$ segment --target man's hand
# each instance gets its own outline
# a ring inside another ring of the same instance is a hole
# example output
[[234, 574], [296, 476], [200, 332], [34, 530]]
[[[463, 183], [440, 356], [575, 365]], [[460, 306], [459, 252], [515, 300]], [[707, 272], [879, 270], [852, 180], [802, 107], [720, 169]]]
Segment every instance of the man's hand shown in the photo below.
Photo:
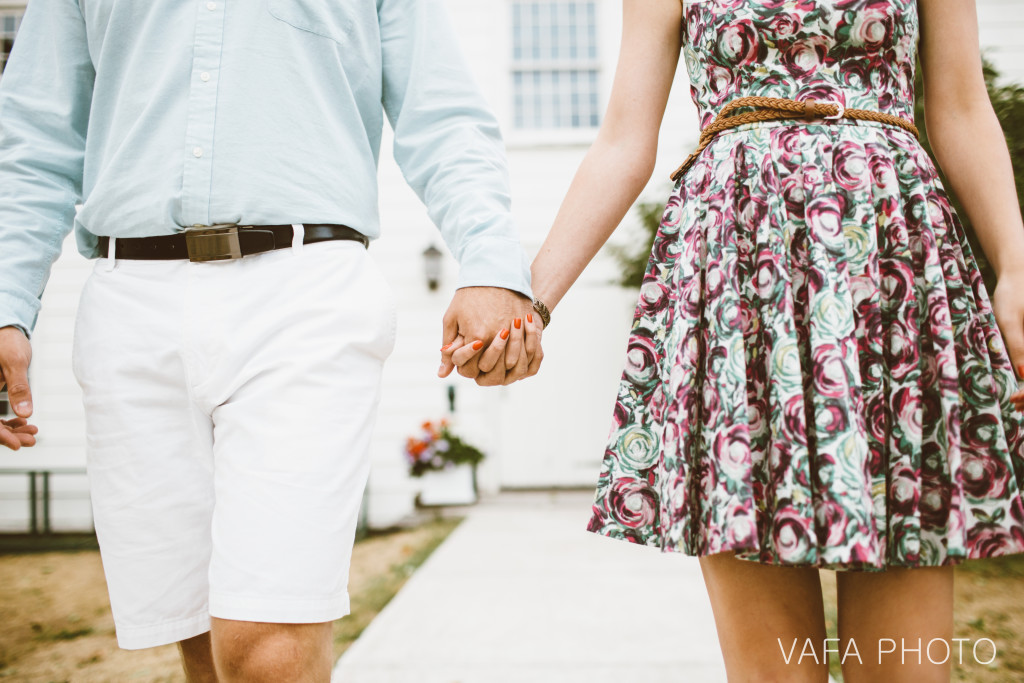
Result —
[[[470, 345], [465, 344], [461, 337], [452, 345], [446, 349], [442, 349], [442, 376], [446, 376], [453, 367], [461, 367], [471, 360], [475, 359], [481, 372], [491, 371], [504, 357], [510, 332], [506, 327], [485, 349], [482, 342]], [[525, 343], [515, 367], [507, 373], [503, 384], [507, 385], [537, 374], [544, 356], [541, 341], [543, 325], [538, 316], [527, 314], [526, 322], [522, 326], [525, 330]]]
[[[476, 380], [477, 384], [485, 386], [503, 385], [509, 375], [525, 374], [532, 358], [527, 357], [523, 322], [532, 311], [532, 302], [525, 296], [511, 290], [493, 287], [468, 287], [458, 289], [443, 319], [443, 351], [449, 351], [463, 344], [476, 345], [477, 349], [487, 345], [497, 336], [503, 334], [505, 347], [502, 359], [485, 373], [479, 366], [479, 358], [474, 357], [458, 368], [459, 374]], [[448, 375], [453, 368], [448, 355], [439, 370], [439, 375], [443, 377]], [[519, 321], [518, 328], [514, 321]]]
[[28, 424], [27, 419], [32, 413], [32, 400], [27, 373], [31, 358], [31, 344], [22, 331], [14, 327], [0, 328], [0, 390], [6, 384], [9, 398], [17, 417], [9, 420], [0, 420], [0, 444], [16, 451], [23, 446], [33, 446], [36, 442], [34, 435], [39, 431], [35, 426]]

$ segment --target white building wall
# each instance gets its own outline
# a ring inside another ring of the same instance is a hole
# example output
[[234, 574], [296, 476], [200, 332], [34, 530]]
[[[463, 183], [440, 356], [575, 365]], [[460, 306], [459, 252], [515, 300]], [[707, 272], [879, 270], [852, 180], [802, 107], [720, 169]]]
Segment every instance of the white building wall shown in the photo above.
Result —
[[[370, 524], [380, 527], [396, 523], [412, 511], [417, 482], [407, 477], [401, 446], [422, 421], [447, 413], [447, 386], [454, 383], [457, 391], [456, 422], [460, 432], [486, 450], [489, 456], [479, 475], [485, 491], [501, 487], [588, 486], [595, 484], [623, 358], [635, 295], [609, 283], [617, 276], [614, 262], [603, 251], [558, 308], [552, 327], [545, 334], [546, 361], [540, 376], [512, 387], [483, 389], [457, 376], [445, 381], [436, 378], [442, 316], [452, 293], [457, 264], [447, 257], [441, 289], [434, 293], [426, 289], [421, 253], [429, 244], [442, 244], [417, 197], [407, 188], [390, 156], [390, 137], [385, 137], [380, 172], [383, 236], [369, 250], [388, 274], [399, 303], [399, 339], [385, 372], [385, 390], [372, 449], [373, 466], [368, 495]], [[507, 0], [446, 0], [474, 76], [499, 116], [507, 137], [516, 218], [530, 257], [538, 250], [594, 131], [539, 136], [520, 133], [512, 129], [511, 48], [510, 14]], [[77, 255], [70, 239], [49, 283], [34, 343], [32, 374], [40, 434], [38, 447], [4, 455], [2, 467], [84, 467], [84, 442], [80, 395], [70, 370], [70, 345], [77, 295], [92, 265]], [[669, 174], [695, 145], [696, 121], [681, 63], [661, 134], [658, 166], [643, 197], [661, 202], [670, 190]], [[1024, 4], [1016, 0], [980, 0], [981, 40], [1004, 73], [1024, 82], [1021, 31], [1024, 27]], [[83, 478], [55, 478], [54, 526], [66, 529], [90, 525]], [[618, 51], [622, 4], [615, 0], [599, 0], [603, 97], [607, 99]], [[23, 498], [13, 499], [26, 489], [22, 478], [0, 477], [0, 522], [11, 528], [24, 525], [28, 515]], [[632, 216], [613, 238], [613, 242], [626, 243], [635, 235]]]
[[977, 5], [979, 25], [979, 39], [984, 53], [995, 65], [1002, 75], [1002, 82], [1024, 83], [1024, 3], [1020, 0], [978, 0]]

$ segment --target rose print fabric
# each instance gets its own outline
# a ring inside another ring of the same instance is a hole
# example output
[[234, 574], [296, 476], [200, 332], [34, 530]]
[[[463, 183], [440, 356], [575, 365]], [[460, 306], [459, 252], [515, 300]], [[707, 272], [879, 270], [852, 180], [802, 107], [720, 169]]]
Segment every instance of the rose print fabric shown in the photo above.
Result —
[[[589, 530], [608, 536], [697, 556], [726, 551], [763, 563], [851, 569], [928, 566], [1024, 551], [1024, 429], [1008, 398], [1017, 385], [974, 258], [931, 161], [912, 134], [879, 123], [845, 122], [817, 125], [776, 122], [749, 125], [720, 134], [675, 187], [668, 201], [641, 291]], [[912, 120], [914, 73], [919, 24], [915, 0], [689, 0], [684, 3], [685, 60], [703, 126], [732, 98], [749, 95], [837, 101], [845, 106], [887, 112]]]

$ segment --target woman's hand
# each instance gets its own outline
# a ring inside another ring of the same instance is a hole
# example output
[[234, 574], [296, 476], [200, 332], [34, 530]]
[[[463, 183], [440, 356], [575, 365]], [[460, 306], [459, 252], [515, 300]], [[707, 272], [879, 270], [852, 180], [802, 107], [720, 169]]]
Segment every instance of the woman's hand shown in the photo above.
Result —
[[[1016, 371], [1018, 380], [1024, 379], [1024, 271], [1019, 274], [1013, 273], [1004, 274], [998, 281], [991, 298], [995, 317], [1003, 337], [1007, 352]], [[1010, 398], [1017, 410], [1024, 411], [1024, 388], [1019, 388]]]
[[438, 373], [439, 377], [446, 377], [455, 369], [477, 358], [477, 366], [482, 374], [488, 372], [504, 359], [508, 370], [504, 383], [506, 385], [537, 374], [543, 358], [543, 352], [541, 340], [543, 328], [538, 316], [528, 314], [526, 320], [514, 319], [508, 327], [502, 329], [487, 347], [479, 339], [469, 342], [460, 336], [451, 344], [441, 349], [442, 362]]

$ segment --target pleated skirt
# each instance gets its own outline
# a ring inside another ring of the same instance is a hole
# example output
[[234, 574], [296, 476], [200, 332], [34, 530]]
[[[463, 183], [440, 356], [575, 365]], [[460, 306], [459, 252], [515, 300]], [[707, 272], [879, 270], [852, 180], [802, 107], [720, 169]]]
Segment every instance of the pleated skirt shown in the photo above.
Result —
[[732, 551], [742, 558], [769, 564], [861, 570], [942, 565], [1024, 551], [1024, 429], [1008, 398], [1018, 387], [976, 261], [930, 158], [911, 134], [884, 125], [858, 122], [812, 125], [775, 123], [750, 125], [720, 134], [673, 190], [666, 207], [641, 290], [589, 530], [606, 536], [697, 556]]

